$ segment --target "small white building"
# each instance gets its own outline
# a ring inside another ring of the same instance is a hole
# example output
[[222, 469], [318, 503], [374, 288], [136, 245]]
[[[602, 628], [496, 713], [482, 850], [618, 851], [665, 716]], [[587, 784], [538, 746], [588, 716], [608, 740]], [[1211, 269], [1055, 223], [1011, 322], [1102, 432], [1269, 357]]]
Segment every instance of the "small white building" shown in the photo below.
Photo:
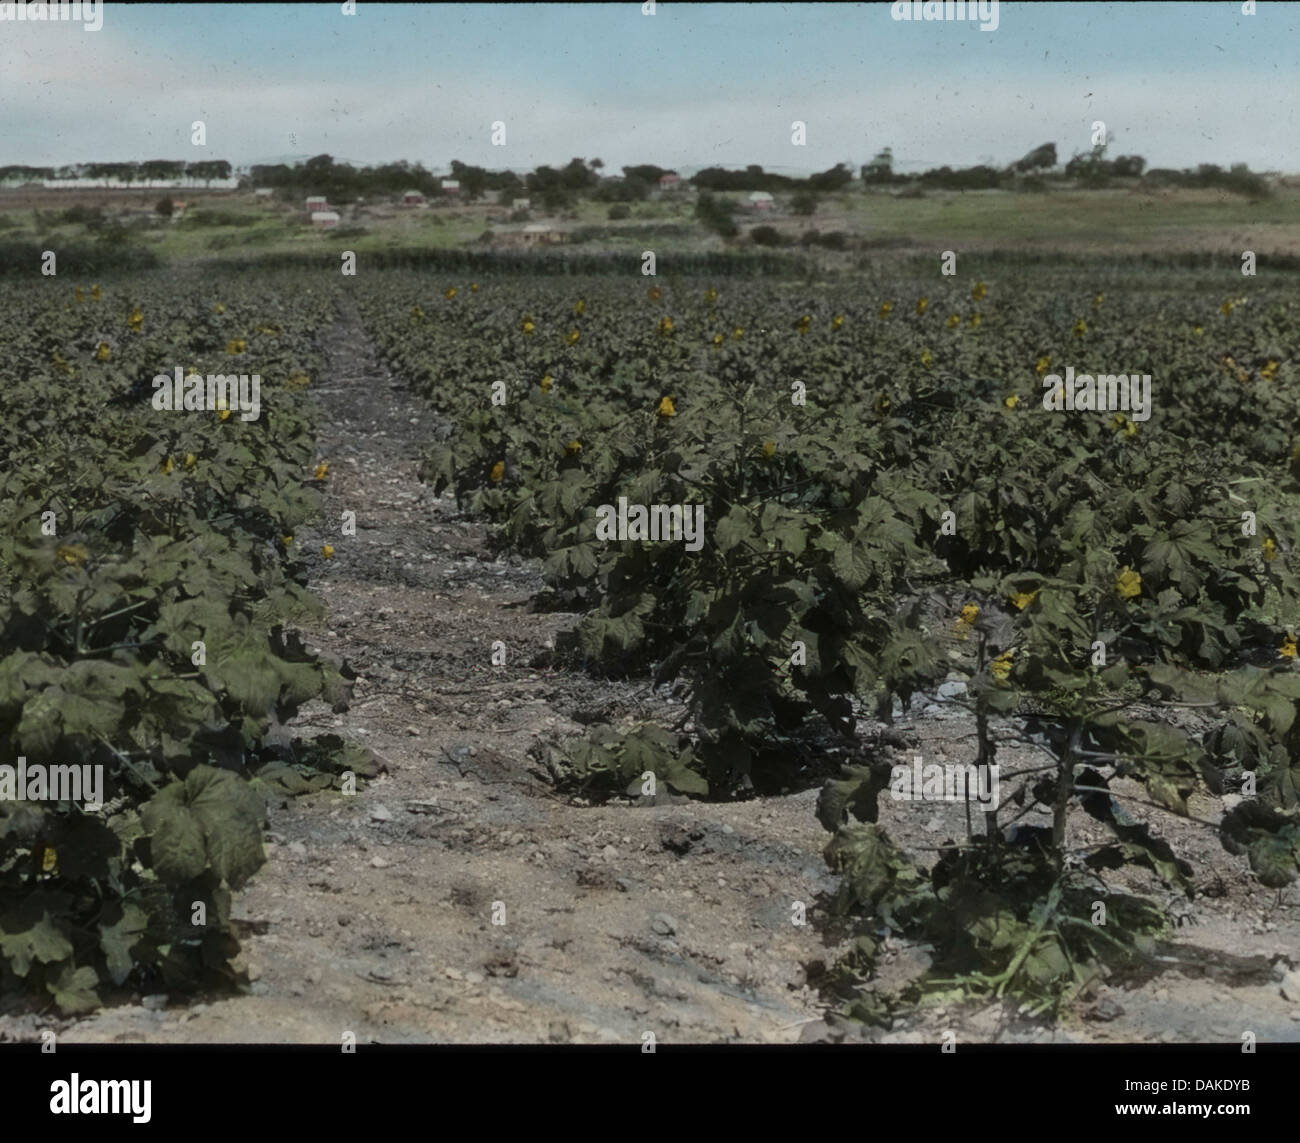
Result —
[[254, 192], [254, 197], [259, 200], [272, 200], [274, 193], [274, 188], [257, 188]]
[[426, 202], [425, 197], [422, 192], [415, 190], [408, 190], [402, 194], [402, 204], [408, 206], [424, 206]]
[[331, 211], [313, 211], [311, 215], [311, 222], [313, 227], [317, 229], [331, 229], [337, 227], [340, 221], [340, 216], [337, 212]]
[[447, 179], [441, 180], [441, 190], [443, 195], [448, 196], [454, 196], [459, 195], [461, 189], [459, 180]]
[[762, 191], [754, 191], [748, 196], [747, 205], [750, 210], [762, 212], [771, 211], [775, 205], [774, 197], [770, 192]]
[[308, 196], [305, 201], [305, 210], [310, 213], [328, 211], [329, 207], [326, 196]]
[[528, 198], [515, 198], [512, 205], [514, 210], [531, 210], [531, 200]]

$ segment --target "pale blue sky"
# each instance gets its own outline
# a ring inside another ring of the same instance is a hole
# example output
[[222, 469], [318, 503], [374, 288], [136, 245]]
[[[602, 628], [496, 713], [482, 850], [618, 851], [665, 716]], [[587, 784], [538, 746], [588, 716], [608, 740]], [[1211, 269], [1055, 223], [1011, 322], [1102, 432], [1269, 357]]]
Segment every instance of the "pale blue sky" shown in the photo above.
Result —
[[[638, 2], [597, 5], [388, 5], [361, 1], [354, 16], [343, 16], [338, 5], [105, 5], [103, 30], [91, 33], [74, 24], [0, 23], [0, 164], [160, 158], [227, 158], [238, 165], [328, 153], [362, 163], [404, 158], [438, 170], [452, 160], [519, 169], [599, 155], [611, 168], [639, 161], [681, 168], [756, 162], [775, 170], [808, 171], [846, 161], [855, 167], [888, 144], [902, 169], [1010, 161], [1041, 142], [1055, 141], [1062, 157], [1089, 147], [1092, 122], [1102, 119], [1112, 134], [1112, 153], [1139, 153], [1155, 166], [1245, 162], [1258, 169], [1300, 170], [1300, 3], [1260, 3], [1255, 16], [1242, 15], [1240, 3], [1000, 3], [997, 31], [981, 32], [973, 23], [895, 22], [889, 4], [658, 4], [655, 16], [643, 16]], [[207, 122], [208, 148], [190, 146], [190, 123]], [[791, 122], [807, 123], [807, 147], [791, 146]], [[492, 121], [506, 122], [507, 146], [490, 146]]]

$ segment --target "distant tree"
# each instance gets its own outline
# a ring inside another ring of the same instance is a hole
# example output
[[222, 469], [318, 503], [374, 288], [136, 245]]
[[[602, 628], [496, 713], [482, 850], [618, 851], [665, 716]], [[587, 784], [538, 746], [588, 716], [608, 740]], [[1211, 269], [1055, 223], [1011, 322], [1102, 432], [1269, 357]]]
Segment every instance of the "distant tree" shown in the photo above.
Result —
[[1033, 149], [1014, 164], [1014, 169], [1020, 173], [1054, 167], [1057, 162], [1057, 153], [1055, 143], [1045, 143]]
[[891, 148], [887, 147], [877, 153], [870, 163], [864, 164], [861, 170], [861, 180], [866, 185], [881, 185], [888, 184], [894, 181], [894, 176], [892, 168], [893, 158]]
[[631, 208], [625, 203], [617, 203], [610, 206], [607, 213], [608, 219], [615, 221], [628, 219], [631, 215]]
[[841, 190], [851, 184], [853, 177], [851, 169], [844, 163], [839, 163], [834, 167], [824, 172], [810, 176], [806, 183], [811, 190], [825, 192], [832, 192]]
[[740, 232], [732, 216], [736, 205], [729, 200], [717, 197], [704, 191], [700, 196], [695, 207], [695, 217], [707, 228], [725, 238], [733, 238]]
[[158, 215], [169, 218], [173, 216], [174, 212], [174, 206], [173, 201], [169, 194], [158, 200], [155, 206], [155, 210]]
[[761, 225], [750, 230], [749, 237], [756, 245], [774, 247], [782, 244], [781, 234], [771, 225]]

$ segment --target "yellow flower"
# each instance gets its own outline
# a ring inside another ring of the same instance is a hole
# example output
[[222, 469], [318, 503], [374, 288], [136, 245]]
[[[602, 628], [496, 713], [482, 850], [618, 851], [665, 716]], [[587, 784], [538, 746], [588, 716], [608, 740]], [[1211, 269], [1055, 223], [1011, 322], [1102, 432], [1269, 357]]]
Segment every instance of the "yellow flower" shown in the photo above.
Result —
[[287, 385], [291, 388], [297, 389], [306, 387], [309, 383], [309, 377], [303, 372], [299, 371], [290, 375], [287, 381]]
[[723, 345], [725, 340], [723, 334], [719, 333], [714, 335], [713, 344], [715, 348], [719, 348]]
[[1080, 318], [1076, 320], [1073, 329], [1073, 334], [1076, 338], [1081, 336], [1086, 333], [1088, 328], [1084, 319]]
[[109, 360], [111, 355], [111, 351], [107, 343], [101, 342], [98, 346], [96, 353], [96, 359], [101, 362], [105, 362]]
[[947, 318], [945, 322], [946, 327], [950, 329], [956, 328], [960, 323], [960, 317], [958, 314], [954, 313]]
[[56, 558], [71, 566], [79, 567], [89, 555], [88, 549], [82, 545], [61, 545], [56, 552]]
[[1277, 548], [1274, 540], [1270, 537], [1266, 537], [1262, 544], [1263, 557], [1266, 561], [1271, 562], [1276, 559], [1277, 553]]
[[328, 544], [324, 544], [321, 549], [321, 555], [326, 559], [332, 559], [334, 555], [334, 548]]
[[578, 299], [573, 308], [574, 315], [580, 316], [585, 312], [586, 306], [585, 300], [581, 299]]
[[411, 316], [418, 319], [422, 318], [425, 316], [424, 312], [420, 306], [417, 305], [412, 307], [411, 312]]
[[192, 471], [196, 468], [197, 459], [194, 453], [187, 453], [184, 462], [184, 466], [187, 470]]
[[1223, 316], [1229, 316], [1235, 306], [1231, 300], [1227, 300], [1220, 306], [1220, 311]]
[[972, 299], [977, 302], [981, 301], [987, 294], [987, 287], [985, 283], [981, 281], [976, 284], [972, 291]]
[[531, 315], [525, 315], [520, 328], [526, 335], [530, 335], [535, 331], [535, 326]]
[[224, 422], [230, 418], [232, 410], [226, 409], [219, 411], [219, 419]]
[[101, 288], [98, 284], [92, 285], [91, 294], [92, 299], [96, 300], [100, 300], [102, 296]]
[[656, 411], [658, 416], [662, 418], [670, 418], [675, 416], [675, 404], [672, 396], [664, 396], [659, 403]]
[[915, 310], [918, 315], [923, 315], [928, 307], [929, 301], [928, 297], [922, 297], [917, 300]]
[[490, 480], [494, 483], [498, 483], [502, 481], [505, 471], [505, 466], [503, 461], [497, 461], [492, 467], [489, 474]]
[[444, 293], [445, 298], [448, 300], [454, 299], [457, 295], [458, 290], [454, 287], [448, 287]]
[[886, 301], [881, 306], [879, 312], [879, 318], [882, 320], [887, 319], [892, 312], [893, 306], [892, 301]]
[[671, 334], [674, 328], [673, 319], [669, 316], [665, 316], [660, 321], [658, 325], [658, 332], [662, 335]]
[[1141, 577], [1139, 573], [1130, 569], [1127, 564], [1114, 579], [1114, 589], [1121, 598], [1130, 599], [1137, 597], [1141, 592]]
[[844, 316], [841, 314], [837, 314], [832, 319], [832, 329], [837, 330], [841, 329], [844, 323]]
[[271, 336], [277, 336], [283, 332], [279, 325], [262, 325], [256, 328], [259, 334]]
[[283, 547], [287, 548], [291, 546], [293, 542], [293, 536], [288, 534], [284, 534], [279, 538]]
[[44, 846], [42, 851], [41, 862], [42, 872], [47, 874], [55, 872], [57, 865], [57, 854], [56, 849], [52, 846]]
[[882, 414], [888, 411], [891, 406], [891, 401], [887, 394], [882, 393], [877, 395], [874, 403], [874, 407], [877, 412]]
[[662, 296], [662, 291], [660, 287], [656, 286], [653, 286], [648, 289], [647, 294], [648, 298], [653, 301], [658, 301]]
[[1012, 666], [1013, 650], [1007, 650], [992, 660], [990, 670], [995, 680], [999, 682], [1005, 682], [1011, 674]]
[[1113, 430], [1118, 431], [1123, 430], [1127, 422], [1123, 414], [1117, 413], [1112, 418], [1110, 423]]
[[74, 301], [81, 304], [84, 300], [84, 292], [81, 286], [74, 287]]
[[1198, 325], [1193, 328], [1194, 335], [1198, 337], [1203, 336], [1204, 331], [1202, 326]]
[[803, 314], [798, 320], [796, 324], [797, 329], [800, 335], [806, 335], [811, 325], [811, 317], [807, 314]]
[[170, 474], [173, 470], [173, 463], [172, 459], [169, 455], [160, 465], [160, 472], [165, 475]]
[[580, 338], [580, 331], [576, 329], [572, 329], [566, 336], [566, 343], [571, 346], [577, 343]]
[[927, 368], [933, 367], [933, 356], [930, 350], [927, 348], [922, 351], [920, 360], [922, 365]]
[[553, 379], [551, 375], [547, 374], [540, 380], [539, 387], [542, 393], [546, 393], [550, 391], [553, 385]]
[[1095, 296], [1093, 302], [1093, 308], [1099, 308], [1104, 300], [1104, 293], [1099, 292]]
[[1269, 359], [1265, 366], [1260, 370], [1260, 375], [1263, 380], [1272, 382], [1275, 379], [1280, 363], [1273, 359]]
[[1003, 403], [1006, 408], [1013, 409], [1017, 407], [1020, 402], [1020, 397], [1016, 394], [1012, 394], [1004, 399]]
[[1026, 593], [1018, 592], [1013, 592], [1009, 597], [1009, 601], [1019, 610], [1023, 610], [1031, 604], [1038, 594], [1038, 590]]
[[761, 459], [768, 461], [772, 459], [776, 450], [775, 441], [764, 441], [761, 447], [760, 452]]
[[972, 328], [978, 328], [982, 321], [982, 316], [980, 312], [974, 311], [969, 319], [969, 323]]
[[1288, 660], [1295, 660], [1297, 657], [1297, 647], [1295, 638], [1289, 633], [1284, 640], [1278, 652], [1280, 658]]
[[225, 305], [221, 303], [217, 303], [214, 307], [214, 313], [218, 315], [224, 314], [226, 311]]
[[742, 338], [744, 333], [743, 328], [738, 326], [733, 331], [733, 339], [738, 340]]
[[706, 292], [705, 299], [711, 305], [717, 301], [718, 297], [718, 292], [715, 288], [711, 288]]
[[1039, 357], [1036, 362], [1035, 371], [1038, 376], [1042, 377], [1051, 366], [1051, 362], [1050, 357], [1044, 355]]
[[578, 456], [582, 451], [582, 444], [577, 439], [569, 441], [565, 446], [565, 452], [567, 456]]
[[136, 306], [133, 310], [128, 320], [128, 325], [132, 330], [137, 331], [141, 329], [143, 318], [142, 312], [140, 308]]
[[967, 603], [961, 610], [958, 622], [958, 626], [971, 627], [978, 617], [980, 610], [979, 606], [973, 603]]
[[321, 461], [315, 468], [313, 475], [315, 480], [324, 480], [328, 474], [329, 470], [329, 463]]
[[232, 339], [227, 342], [225, 351], [227, 355], [238, 355], [244, 353], [247, 347], [245, 339]]
[[480, 289], [477, 283], [471, 283], [470, 288], [471, 292], [476, 292]]

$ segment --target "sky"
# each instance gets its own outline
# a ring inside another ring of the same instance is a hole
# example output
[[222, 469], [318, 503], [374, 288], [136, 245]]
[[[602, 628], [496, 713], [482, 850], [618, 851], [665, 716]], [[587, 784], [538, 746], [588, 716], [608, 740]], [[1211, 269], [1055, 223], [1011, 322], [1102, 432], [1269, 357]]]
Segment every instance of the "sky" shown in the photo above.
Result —
[[[451, 160], [517, 171], [599, 157], [609, 170], [642, 161], [680, 170], [751, 164], [798, 175], [846, 162], [855, 170], [883, 147], [892, 147], [897, 170], [1010, 162], [1042, 143], [1055, 141], [1061, 161], [1091, 148], [1094, 121], [1106, 124], [1111, 154], [1140, 154], [1152, 168], [1245, 162], [1254, 170], [1300, 171], [1300, 3], [1261, 3], [1247, 16], [1239, 3], [999, 3], [997, 30], [981, 32], [977, 23], [895, 21], [892, 4], [657, 4], [651, 16], [639, 4], [384, 4], [361, 1], [349, 16], [340, 4], [104, 4], [100, 31], [72, 22], [0, 22], [0, 164], [54, 165], [90, 161], [227, 159], [237, 167], [329, 155], [367, 164], [402, 159], [444, 172]], [[191, 124], [205, 122], [207, 146], [191, 144]], [[806, 146], [791, 143], [794, 121], [806, 123]], [[505, 123], [505, 146], [490, 142], [495, 121]]]

